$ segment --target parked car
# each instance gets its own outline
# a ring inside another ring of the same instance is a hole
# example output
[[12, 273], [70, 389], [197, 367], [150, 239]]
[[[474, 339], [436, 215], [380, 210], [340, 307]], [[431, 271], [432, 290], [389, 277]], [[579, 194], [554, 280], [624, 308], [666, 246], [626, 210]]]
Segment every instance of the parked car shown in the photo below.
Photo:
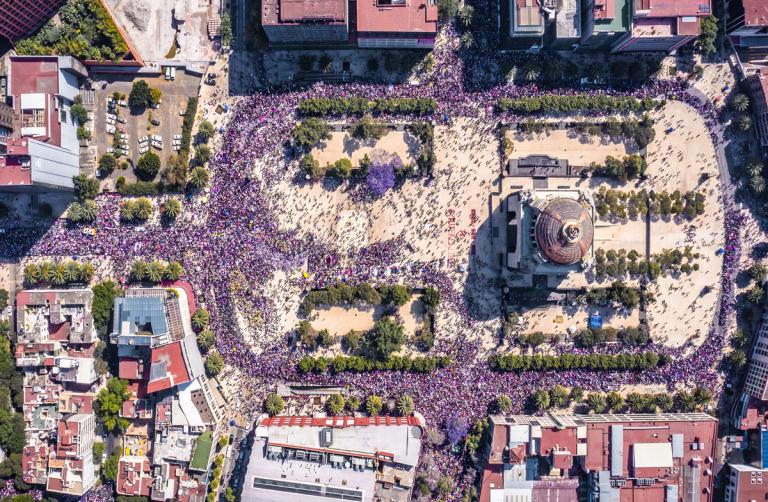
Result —
[[159, 126], [160, 125], [160, 121], [157, 119], [152, 119], [151, 122], [151, 124], [155, 126]]
[[174, 140], [180, 140], [182, 139], [182, 135], [180, 134], [175, 134], [173, 137]]
[[106, 129], [106, 131], [108, 134], [115, 135], [113, 134], [117, 131], [116, 130], [115, 126], [111, 125], [108, 125]]
[[175, 80], [175, 75], [176, 71], [175, 67], [171, 67], [170, 70], [170, 80]]
[[174, 146], [182, 144], [181, 143], [181, 141], [177, 139], [174, 139], [172, 142], [172, 143]]
[[122, 107], [127, 107], [128, 105], [126, 101], [123, 100], [119, 100], [121, 101], [118, 101], [118, 105]]
[[158, 135], [152, 135], [151, 138], [153, 141], [157, 141], [162, 142], [163, 139], [162, 136]]
[[145, 143], [149, 142], [149, 138], [147, 136], [143, 136], [137, 140], [140, 145]]
[[139, 149], [139, 153], [142, 154], [146, 153], [150, 149], [149, 145], [145, 144], [142, 144]]
[[107, 116], [106, 121], [109, 125], [115, 125], [116, 121], [115, 118]]
[[174, 145], [173, 148], [173, 150], [177, 152], [180, 151], [180, 145]]
[[179, 115], [182, 116], [186, 115], [186, 110], [182, 109], [179, 110]]
[[116, 120], [120, 123], [124, 124], [128, 123], [127, 122], [126, 118], [122, 116], [118, 116]]

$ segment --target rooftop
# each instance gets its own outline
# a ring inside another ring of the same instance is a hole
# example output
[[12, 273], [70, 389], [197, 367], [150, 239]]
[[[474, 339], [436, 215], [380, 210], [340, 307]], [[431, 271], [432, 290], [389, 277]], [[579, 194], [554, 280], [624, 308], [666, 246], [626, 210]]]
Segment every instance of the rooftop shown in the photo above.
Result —
[[176, 342], [152, 349], [151, 363], [147, 393], [153, 393], [162, 390], [169, 389], [177, 385], [190, 381], [191, 377], [186, 364], [181, 342]]
[[205, 431], [199, 436], [195, 442], [194, 452], [190, 464], [190, 469], [197, 471], [205, 471], [207, 470], [213, 443], [213, 437], [211, 431]]
[[271, 25], [303, 23], [341, 23], [346, 22], [347, 0], [263, 0], [262, 5], [262, 24]]
[[707, 16], [711, 14], [711, 9], [710, 0], [634, 0], [634, 9], [636, 17], [664, 17]]
[[437, 6], [428, 0], [372, 0], [359, 0], [357, 4], [357, 32], [362, 33], [401, 33], [414, 34], [422, 33], [426, 36], [434, 35], [437, 31]]
[[599, 10], [596, 4], [596, 12], [593, 31], [597, 32], [624, 32], [628, 31], [630, 25], [631, 7], [630, 0], [601, 0], [603, 5]]
[[764, 0], [742, 0], [744, 12], [744, 21], [746, 26], [764, 26], [768, 25], [768, 3]]

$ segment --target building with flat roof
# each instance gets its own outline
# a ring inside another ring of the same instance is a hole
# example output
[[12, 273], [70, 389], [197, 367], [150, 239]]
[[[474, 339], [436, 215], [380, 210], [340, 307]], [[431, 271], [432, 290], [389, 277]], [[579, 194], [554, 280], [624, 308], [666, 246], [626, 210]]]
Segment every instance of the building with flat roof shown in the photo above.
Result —
[[744, 82], [751, 98], [751, 106], [758, 138], [764, 156], [768, 155], [768, 72], [758, 71], [744, 78]]
[[712, 15], [711, 0], [633, 0], [631, 4], [632, 12], [632, 25], [630, 31], [612, 45], [612, 52], [648, 52], [652, 51], [669, 52], [677, 49], [695, 39], [700, 33], [701, 18]]
[[765, 500], [768, 493], [768, 469], [754, 467], [750, 465], [738, 464], [728, 464], [728, 475], [725, 490], [724, 502], [749, 502]]
[[91, 306], [94, 293], [89, 289], [69, 289], [67, 290], [26, 290], [19, 293], [16, 298], [16, 331], [18, 343], [41, 343], [51, 341], [63, 341], [73, 344], [88, 344], [96, 342], [98, 337], [93, 321]]
[[87, 69], [76, 59], [69, 56], [11, 56], [8, 68], [8, 95], [11, 99], [16, 120], [11, 137], [6, 140], [6, 153], [0, 157], [0, 190], [27, 191], [39, 187], [49, 189], [73, 189], [72, 177], [79, 174], [79, 141], [77, 137], [77, 124], [69, 110], [79, 92], [79, 80], [87, 77]]
[[348, 18], [348, 0], [261, 0], [261, 24], [271, 44], [306, 44], [347, 43], [349, 39]]
[[0, 36], [14, 42], [31, 35], [50, 19], [64, 2], [64, 0], [3, 0], [0, 4]]
[[483, 475], [480, 502], [500, 502], [516, 496], [526, 500], [556, 500], [571, 502], [581, 500], [579, 493], [586, 492], [590, 501], [642, 500], [646, 502], [712, 502], [715, 445], [717, 437], [717, 419], [702, 413], [678, 414], [614, 414], [596, 415], [550, 414], [542, 416], [514, 415], [510, 416], [494, 415], [490, 417], [490, 453]]
[[307, 501], [322, 501], [330, 497], [361, 501], [387, 500], [404, 502], [410, 500], [421, 447], [423, 420], [420, 416], [398, 417], [338, 417], [279, 416], [262, 418], [256, 427], [255, 438], [244, 481], [242, 499], [254, 502]]
[[742, 62], [746, 62], [761, 65], [768, 63], [768, 4], [763, 0], [736, 0], [728, 2], [729, 13], [727, 19], [726, 31]]
[[438, 18], [437, 6], [435, 0], [361, 0], [356, 3], [357, 13], [357, 28], [356, 32], [358, 47], [363, 48], [396, 48], [431, 49], [434, 45], [435, 38], [437, 34]]
[[50, 457], [46, 490], [67, 495], [81, 496], [95, 485], [96, 481], [92, 452], [95, 435], [95, 415], [91, 414], [75, 414], [58, 423], [58, 432], [55, 453]]

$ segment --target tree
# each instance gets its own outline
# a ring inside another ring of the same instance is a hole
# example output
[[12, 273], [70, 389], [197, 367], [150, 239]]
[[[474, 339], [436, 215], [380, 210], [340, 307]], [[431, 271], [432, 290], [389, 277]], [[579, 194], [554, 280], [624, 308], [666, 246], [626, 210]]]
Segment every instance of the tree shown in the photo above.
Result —
[[219, 374], [222, 369], [224, 365], [224, 361], [222, 357], [216, 350], [210, 352], [207, 358], [205, 363], [205, 367], [209, 376], [214, 377]]
[[102, 474], [105, 479], [112, 481], [116, 481], [118, 473], [118, 469], [120, 454], [116, 451], [109, 456], [102, 467]]
[[208, 325], [210, 320], [210, 316], [208, 312], [205, 308], [201, 307], [196, 309], [192, 317], [192, 324], [195, 328], [199, 330], [204, 328]]
[[160, 169], [161, 163], [160, 157], [155, 153], [150, 151], [142, 155], [138, 160], [136, 170], [137, 175], [141, 180], [148, 181], [152, 181], [156, 176]]
[[665, 413], [670, 411], [674, 408], [674, 403], [672, 398], [669, 394], [664, 392], [664, 393], [655, 394], [654, 399], [655, 403], [661, 412]]
[[174, 281], [179, 279], [183, 272], [182, 266], [179, 262], [173, 261], [168, 263], [167, 267], [165, 267], [163, 275], [166, 280]]
[[31, 285], [35, 285], [41, 278], [41, 272], [40, 267], [36, 264], [33, 263], [26, 266], [23, 273], [24, 279], [25, 284]]
[[267, 397], [265, 401], [265, 409], [270, 416], [279, 415], [283, 411], [285, 403], [283, 398], [279, 395], [275, 393], [270, 393]]
[[163, 210], [163, 216], [170, 220], [175, 220], [181, 212], [181, 204], [178, 199], [173, 198], [165, 201], [162, 206]]
[[202, 120], [199, 125], [198, 130], [198, 137], [201, 141], [206, 142], [215, 135], [215, 127], [210, 121], [206, 120]]
[[733, 350], [725, 357], [725, 362], [731, 369], [738, 370], [742, 368], [746, 364], [747, 360], [747, 356], [743, 350]]
[[401, 285], [397, 284], [390, 287], [388, 298], [388, 302], [394, 305], [399, 307], [405, 305], [410, 300], [411, 296], [411, 292], [405, 287]]
[[718, 21], [716, 17], [712, 16], [708, 16], [703, 18], [702, 19], [700, 25], [700, 33], [697, 42], [697, 47], [700, 52], [705, 55], [710, 55], [716, 53], [716, 48], [714, 43], [716, 39], [718, 31]]
[[674, 397], [675, 408], [682, 412], [691, 412], [695, 411], [696, 407], [696, 401], [694, 397], [690, 392], [684, 391], [679, 391]]
[[108, 153], [103, 155], [99, 160], [98, 167], [99, 165], [99, 170], [102, 176], [108, 175], [112, 173], [117, 165], [117, 160], [112, 154]]
[[713, 395], [711, 391], [703, 387], [696, 387], [693, 393], [693, 397], [698, 407], [702, 408], [708, 405], [713, 400]]
[[763, 177], [758, 175], [759, 176], [754, 176], [750, 178], [749, 182], [749, 186], [751, 190], [757, 194], [761, 194], [765, 191], [766, 187], [766, 182]]
[[470, 4], [465, 4], [459, 12], [458, 17], [459, 22], [463, 28], [468, 29], [471, 25], [473, 21], [474, 15], [474, 9]]
[[84, 174], [73, 176], [74, 194], [81, 202], [88, 199], [93, 199], [98, 195], [99, 187], [99, 183], [97, 179], [89, 178]]
[[132, 265], [129, 277], [132, 280], [138, 282], [144, 281], [148, 275], [148, 270], [149, 266], [147, 262], [143, 260], [136, 260]]
[[0, 289], [0, 311], [4, 310], [8, 305], [9, 294], [7, 290], [3, 289]]
[[115, 377], [108, 379], [107, 386], [99, 391], [96, 402], [95, 411], [107, 431], [114, 432], [124, 430], [128, 427], [129, 423], [127, 419], [120, 417], [123, 404], [130, 396], [127, 390], [127, 381]]
[[209, 175], [207, 170], [201, 166], [197, 166], [191, 171], [189, 179], [189, 183], [193, 188], [197, 189], [201, 189], [205, 187], [208, 183], [209, 179]]
[[92, 314], [94, 319], [94, 324], [97, 330], [100, 335], [105, 335], [107, 330], [108, 324], [112, 318], [111, 314], [114, 302], [114, 298], [118, 296], [120, 292], [114, 282], [110, 281], [106, 281], [95, 285], [93, 289]]
[[605, 397], [606, 406], [607, 410], [613, 413], [620, 412], [624, 406], [625, 400], [617, 391], [613, 391], [608, 393]]
[[453, 490], [454, 485], [452, 477], [447, 476], [443, 476], [438, 480], [437, 487], [438, 491], [442, 497], [447, 497]]
[[503, 394], [496, 397], [496, 406], [500, 413], [505, 414], [511, 410], [512, 406], [512, 402], [510, 396]]
[[414, 409], [414, 402], [412, 398], [407, 395], [403, 395], [398, 399], [396, 407], [399, 415], [404, 416], [408, 416], [413, 413]]
[[322, 178], [325, 174], [325, 169], [321, 168], [318, 160], [316, 160], [311, 154], [307, 154], [301, 157], [300, 164], [300, 169], [310, 176], [311, 179], [317, 180]]
[[768, 267], [761, 262], [753, 262], [747, 270], [751, 278], [760, 283], [764, 282], [768, 276]]
[[342, 337], [342, 347], [348, 352], [353, 354], [358, 352], [360, 348], [361, 344], [361, 334], [353, 330], [351, 330]]
[[746, 112], [749, 108], [750, 104], [749, 99], [744, 93], [739, 93], [734, 95], [730, 102], [730, 108], [734, 111], [741, 113]]
[[762, 160], [758, 159], [753, 159], [746, 164], [745, 169], [750, 177], [760, 176], [763, 174], [763, 170], [764, 166]]
[[376, 395], [370, 395], [366, 400], [365, 406], [366, 410], [369, 415], [374, 416], [378, 415], [381, 411], [383, 407], [383, 403], [381, 398]]
[[197, 343], [202, 353], [207, 353], [210, 348], [214, 345], [215, 341], [215, 336], [213, 332], [208, 329], [204, 329], [198, 334], [197, 339]]
[[207, 163], [210, 159], [212, 154], [210, 149], [207, 145], [203, 144], [204, 145], [198, 145], [195, 150], [195, 160], [197, 164], [202, 165]]
[[586, 403], [587, 407], [591, 412], [598, 413], [604, 413], [607, 407], [607, 403], [606, 399], [604, 395], [600, 393], [590, 393], [587, 398]]
[[131, 108], [141, 109], [147, 107], [150, 103], [151, 97], [150, 92], [150, 88], [146, 81], [142, 80], [138, 80], [133, 83], [128, 99], [128, 103]]
[[79, 103], [74, 103], [70, 108], [70, 114], [75, 122], [80, 126], [84, 124], [88, 119], [87, 110], [83, 105]]
[[231, 46], [232, 36], [232, 27], [230, 14], [227, 12], [221, 16], [221, 40], [222, 46], [227, 47]]
[[160, 90], [156, 88], [150, 88], [149, 95], [149, 104], [152, 105], [156, 105], [160, 104], [162, 94]]
[[427, 287], [424, 292], [422, 299], [427, 307], [431, 309], [435, 309], [439, 304], [441, 299], [439, 290], [431, 287]]
[[352, 126], [350, 132], [352, 137], [363, 140], [371, 139], [372, 138], [378, 140], [390, 132], [387, 125], [369, 116], [365, 116]]
[[380, 360], [385, 360], [393, 353], [399, 351], [402, 345], [405, 341], [403, 326], [397, 322], [394, 318], [388, 316], [380, 319], [375, 323], [374, 328], [366, 333], [366, 351], [370, 357]]
[[746, 298], [751, 302], [758, 305], [762, 303], [765, 295], [764, 289], [760, 285], [755, 285], [746, 292]]
[[164, 267], [163, 263], [157, 260], [154, 260], [148, 264], [147, 272], [146, 277], [149, 282], [155, 283], [159, 283], [163, 279], [164, 271]]
[[172, 154], [167, 158], [165, 167], [162, 172], [162, 176], [167, 185], [171, 188], [177, 190], [186, 186], [187, 182], [188, 166], [187, 162], [183, 156]]
[[560, 408], [564, 407], [567, 403], [568, 399], [568, 392], [566, 388], [559, 385], [554, 385], [549, 391], [550, 403], [552, 407]]
[[549, 409], [551, 405], [549, 393], [545, 390], [541, 389], [534, 392], [532, 396], [532, 404], [536, 411], [543, 411]]
[[749, 131], [752, 127], [752, 118], [748, 115], [745, 114], [740, 116], [737, 120], [737, 126], [740, 131], [744, 132]]
[[94, 460], [98, 463], [100, 463], [105, 449], [105, 444], [102, 442], [94, 442], [92, 450]]
[[334, 164], [329, 167], [326, 172], [330, 175], [340, 179], [342, 179], [350, 177], [352, 172], [352, 165], [351, 161], [347, 158], [342, 158], [337, 160]]
[[306, 119], [295, 127], [292, 132], [292, 136], [295, 143], [298, 147], [307, 150], [313, 147], [323, 140], [329, 139], [331, 137], [327, 123], [321, 119], [312, 117]]
[[345, 405], [345, 401], [344, 397], [340, 394], [332, 394], [327, 400], [325, 404], [327, 410], [330, 415], [338, 415], [344, 411]]
[[353, 395], [347, 398], [346, 403], [346, 409], [349, 411], [355, 413], [353, 412], [359, 411], [360, 407], [360, 399]]

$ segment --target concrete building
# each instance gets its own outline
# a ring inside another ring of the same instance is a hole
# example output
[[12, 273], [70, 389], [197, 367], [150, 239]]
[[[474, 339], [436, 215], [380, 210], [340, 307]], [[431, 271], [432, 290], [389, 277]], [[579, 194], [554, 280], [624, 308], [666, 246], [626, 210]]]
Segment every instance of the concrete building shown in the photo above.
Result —
[[631, 30], [619, 39], [612, 47], [612, 52], [648, 52], [652, 51], [669, 52], [677, 49], [695, 39], [700, 33], [700, 28], [701, 19], [712, 14], [711, 0], [633, 0], [631, 4], [632, 12], [632, 23]]
[[717, 420], [704, 413], [685, 414], [638, 414], [580, 415], [568, 414], [491, 416], [490, 447], [489, 459], [484, 472], [480, 496], [480, 502], [499, 502], [507, 500], [555, 500], [570, 502], [581, 500], [580, 493], [586, 493], [591, 502], [627, 500], [641, 500], [645, 502], [712, 502], [715, 445], [717, 438]]
[[580, 0], [582, 8], [582, 25], [580, 47], [587, 50], [602, 50], [607, 49], [628, 33], [632, 24], [632, 17], [631, 0]]
[[58, 433], [55, 452], [49, 459], [49, 464], [46, 490], [56, 493], [75, 496], [81, 496], [95, 485], [96, 481], [92, 451], [95, 434], [95, 417], [93, 413], [73, 415], [58, 423]]
[[728, 2], [729, 13], [726, 30], [742, 61], [757, 64], [763, 64], [768, 63], [768, 4], [763, 0], [735, 0]]
[[348, 18], [348, 2], [344, 0], [262, 0], [261, 5], [261, 18], [262, 26], [271, 44], [332, 44], [347, 43], [349, 39]]
[[356, 33], [357, 43], [360, 48], [394, 48], [431, 49], [434, 45], [435, 38], [437, 34], [438, 18], [437, 6], [435, 0], [362, 0], [357, 2], [357, 28]]
[[12, 42], [33, 34], [38, 29], [50, 19], [64, 2], [64, 0], [3, 0], [0, 4], [0, 35]]
[[[757, 132], [758, 139], [764, 155], [768, 154], [768, 73], [758, 71], [745, 78], [744, 82], [747, 88], [751, 98], [751, 104], [753, 117]], [[762, 363], [765, 364], [768, 359]]]
[[385, 500], [397, 502], [410, 501], [421, 445], [423, 419], [418, 416], [402, 417], [334, 417], [278, 416], [259, 420], [255, 433], [255, 439], [243, 484], [242, 499], [251, 502], [323, 501], [329, 498], [363, 501]]
[[87, 77], [87, 70], [77, 59], [67, 56], [11, 56], [8, 68], [8, 94], [13, 104], [15, 121], [12, 136], [5, 141], [7, 151], [0, 158], [0, 190], [13, 191], [29, 191], [37, 188], [54, 189], [73, 189], [72, 177], [79, 174], [79, 141], [77, 137], [77, 124], [69, 112], [79, 91], [79, 80]]
[[545, 47], [560, 50], [569, 50], [575, 48], [579, 43], [582, 29], [580, 0], [508, 0], [508, 7], [510, 12], [509, 33], [509, 43], [512, 49], [537, 51]]
[[[749, 396], [761, 401], [768, 400], [768, 319], [765, 315], [756, 334], [752, 353], [750, 358], [748, 371], [744, 387], [744, 392]], [[761, 121], [766, 121], [767, 113], [763, 112]], [[755, 106], [755, 111], [757, 114], [757, 106]], [[761, 78], [761, 84], [765, 81]]]
[[29, 290], [20, 292], [17, 296], [16, 334], [18, 343], [41, 343], [51, 341], [67, 342], [71, 344], [91, 344], [99, 339], [93, 323], [91, 308], [93, 294], [90, 289], [68, 289], [66, 290]]
[[724, 502], [741, 502], [764, 501], [768, 495], [768, 469], [762, 468], [757, 468], [749, 465], [737, 464], [728, 464], [729, 473], [725, 490]]

